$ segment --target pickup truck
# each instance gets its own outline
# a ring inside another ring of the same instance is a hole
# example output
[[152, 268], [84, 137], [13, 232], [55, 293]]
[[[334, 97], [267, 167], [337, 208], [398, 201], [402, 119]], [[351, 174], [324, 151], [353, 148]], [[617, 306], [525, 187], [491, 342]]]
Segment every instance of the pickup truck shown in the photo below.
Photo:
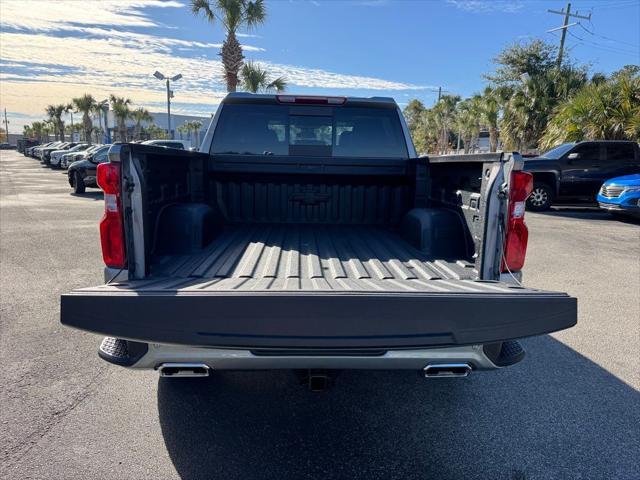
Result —
[[560, 145], [538, 157], [525, 160], [524, 170], [531, 173], [534, 178], [533, 190], [527, 201], [527, 207], [533, 211], [543, 211], [548, 209], [555, 203], [561, 201], [585, 201], [595, 203], [597, 195], [604, 181], [611, 178], [640, 172], [640, 149], [638, 143], [631, 141], [585, 141]]
[[308, 373], [310, 386], [326, 382], [325, 372], [344, 369], [414, 369], [427, 377], [466, 376], [473, 370], [490, 370], [516, 363], [525, 355], [518, 339], [569, 328], [577, 322], [577, 300], [566, 294], [523, 287], [518, 280], [525, 260], [528, 233], [524, 218], [524, 203], [531, 190], [531, 175], [521, 171], [523, 161], [517, 153], [418, 157], [401, 113], [393, 99], [230, 94], [224, 99], [209, 127], [198, 153], [138, 144], [116, 144], [109, 149], [109, 161], [98, 166], [97, 181], [104, 191], [105, 213], [100, 225], [106, 284], [73, 291], [61, 296], [61, 323], [106, 336], [98, 352], [104, 360], [127, 367], [158, 370], [162, 376], [205, 376], [218, 369], [290, 369]]

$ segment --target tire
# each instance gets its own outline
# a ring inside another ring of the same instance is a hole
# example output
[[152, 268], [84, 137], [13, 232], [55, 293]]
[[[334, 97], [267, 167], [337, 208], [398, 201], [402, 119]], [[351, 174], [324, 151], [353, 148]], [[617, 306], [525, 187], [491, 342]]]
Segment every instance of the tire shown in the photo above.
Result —
[[526, 202], [527, 208], [532, 211], [547, 211], [551, 206], [555, 196], [551, 186], [543, 182], [534, 182], [533, 190]]
[[73, 185], [72, 183], [73, 190], [75, 194], [81, 194], [85, 193], [86, 188], [81, 175], [79, 171], [75, 171], [73, 175]]

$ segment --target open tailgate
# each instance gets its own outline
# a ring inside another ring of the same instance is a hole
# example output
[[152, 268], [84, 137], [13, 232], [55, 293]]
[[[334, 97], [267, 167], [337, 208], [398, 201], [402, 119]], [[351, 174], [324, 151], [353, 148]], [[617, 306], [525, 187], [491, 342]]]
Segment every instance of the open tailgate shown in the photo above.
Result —
[[547, 333], [568, 328], [577, 323], [577, 300], [565, 294], [512, 286], [497, 282], [462, 280], [433, 280], [419, 290], [411, 291], [401, 284], [396, 291], [381, 291], [373, 289], [370, 281], [366, 286], [354, 282], [349, 290], [314, 289], [313, 284], [298, 284], [295, 290], [283, 285], [255, 285], [245, 282], [240, 289], [233, 279], [206, 280], [201, 279], [156, 278], [80, 289], [61, 297], [61, 321], [64, 325], [116, 337], [147, 342], [219, 347], [278, 348], [405, 348], [491, 343]]

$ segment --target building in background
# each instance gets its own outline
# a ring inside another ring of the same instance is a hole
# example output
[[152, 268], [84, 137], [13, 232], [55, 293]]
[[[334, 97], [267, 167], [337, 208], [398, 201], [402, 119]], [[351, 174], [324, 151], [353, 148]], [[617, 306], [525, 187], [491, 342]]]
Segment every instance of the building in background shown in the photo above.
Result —
[[[171, 113], [171, 123], [173, 138], [178, 139], [185, 140], [190, 143], [191, 147], [195, 148], [199, 147], [199, 142], [201, 142], [213, 116], [207, 117], [188, 115], [175, 114]], [[151, 139], [149, 132], [149, 127], [153, 125], [158, 129], [166, 132], [169, 138], [171, 138], [171, 132], [167, 132], [167, 112], [150, 112], [153, 118], [151, 122], [145, 121], [141, 122], [142, 129], [141, 140], [146, 140]], [[109, 132], [109, 137], [112, 141], [117, 132], [116, 121], [111, 110], [107, 114], [107, 125]], [[201, 129], [197, 132], [182, 132], [180, 127], [187, 122], [192, 122], [199, 121], [202, 125]], [[127, 130], [127, 139], [132, 140], [135, 133], [136, 122], [132, 119], [127, 119], [125, 123]], [[94, 127], [104, 129], [104, 113], [99, 119], [96, 113], [92, 119]]]

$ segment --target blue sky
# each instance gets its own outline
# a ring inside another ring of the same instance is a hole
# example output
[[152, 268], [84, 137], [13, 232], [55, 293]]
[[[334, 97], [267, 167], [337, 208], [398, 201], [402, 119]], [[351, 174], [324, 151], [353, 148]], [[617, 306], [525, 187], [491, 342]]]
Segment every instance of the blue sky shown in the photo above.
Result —
[[[560, 35], [545, 32], [561, 24], [563, 17], [546, 12], [548, 8], [560, 10], [566, 4], [560, 1], [532, 0], [428, 0], [420, 1], [398, 0], [279, 0], [267, 1], [268, 19], [266, 24], [240, 38], [245, 47], [245, 57], [262, 63], [275, 74], [288, 77], [290, 92], [393, 96], [401, 105], [416, 97], [428, 104], [435, 102], [439, 85], [445, 92], [468, 96], [484, 87], [482, 74], [492, 69], [491, 59], [507, 44], [539, 38], [558, 44]], [[1, 30], [0, 35], [0, 108], [6, 107], [11, 121], [10, 131], [21, 131], [23, 124], [43, 117], [43, 108], [50, 103], [59, 103], [86, 92], [102, 98], [111, 93], [129, 96], [137, 105], [156, 111], [164, 109], [163, 85], [151, 76], [155, 68], [167, 74], [183, 73], [184, 77], [175, 87], [174, 112], [207, 115], [213, 112], [225, 92], [217, 53], [225, 35], [220, 25], [210, 25], [203, 18], [194, 18], [187, 6], [188, 0], [125, 0], [90, 1], [60, 0], [56, 2], [5, 0], [0, 5]], [[565, 46], [578, 62], [591, 64], [591, 70], [609, 73], [626, 64], [640, 64], [640, 0], [574, 0], [571, 9], [593, 17], [571, 28]]]

